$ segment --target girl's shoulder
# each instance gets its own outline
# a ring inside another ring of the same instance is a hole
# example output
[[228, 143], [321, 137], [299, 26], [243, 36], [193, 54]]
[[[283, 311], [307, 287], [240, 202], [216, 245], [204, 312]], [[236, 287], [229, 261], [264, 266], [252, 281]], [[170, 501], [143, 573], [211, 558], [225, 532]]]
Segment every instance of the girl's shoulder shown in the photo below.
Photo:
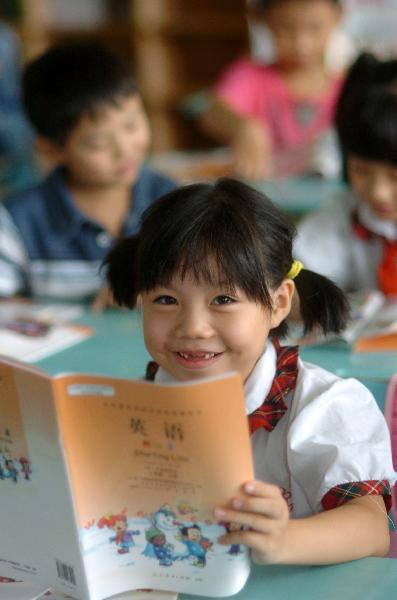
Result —
[[384, 418], [372, 394], [365, 385], [355, 378], [342, 378], [327, 370], [314, 364], [299, 360], [299, 371], [293, 404], [293, 419], [301, 422], [307, 421], [313, 423], [328, 425], [333, 422], [336, 426], [343, 422], [346, 429], [355, 428], [356, 420], [362, 417], [374, 422], [384, 423]]

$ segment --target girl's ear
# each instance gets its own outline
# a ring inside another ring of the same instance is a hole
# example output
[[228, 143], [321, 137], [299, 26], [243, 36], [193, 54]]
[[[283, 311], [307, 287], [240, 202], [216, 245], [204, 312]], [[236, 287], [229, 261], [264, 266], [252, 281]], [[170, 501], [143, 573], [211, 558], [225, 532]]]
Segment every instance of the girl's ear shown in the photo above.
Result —
[[291, 310], [291, 304], [295, 289], [295, 285], [292, 279], [284, 279], [280, 286], [272, 293], [273, 307], [271, 318], [271, 329], [278, 327], [283, 320], [288, 316]]

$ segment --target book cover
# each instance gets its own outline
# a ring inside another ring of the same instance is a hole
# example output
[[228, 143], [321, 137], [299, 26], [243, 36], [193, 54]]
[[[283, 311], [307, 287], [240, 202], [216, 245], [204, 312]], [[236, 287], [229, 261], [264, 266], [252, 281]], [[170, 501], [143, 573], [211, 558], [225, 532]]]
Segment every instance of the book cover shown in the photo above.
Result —
[[217, 539], [232, 525], [216, 522], [212, 509], [230, 500], [244, 481], [254, 477], [242, 383], [238, 375], [186, 384], [156, 384], [148, 382], [78, 374], [62, 375], [52, 379], [38, 369], [4, 359], [0, 364], [0, 400], [1, 464], [4, 476], [0, 481], [3, 512], [7, 515], [0, 538], [0, 574], [37, 581], [83, 600], [100, 600], [132, 590], [147, 588], [214, 596], [230, 596], [242, 588], [249, 574], [249, 559], [246, 547], [219, 545]]

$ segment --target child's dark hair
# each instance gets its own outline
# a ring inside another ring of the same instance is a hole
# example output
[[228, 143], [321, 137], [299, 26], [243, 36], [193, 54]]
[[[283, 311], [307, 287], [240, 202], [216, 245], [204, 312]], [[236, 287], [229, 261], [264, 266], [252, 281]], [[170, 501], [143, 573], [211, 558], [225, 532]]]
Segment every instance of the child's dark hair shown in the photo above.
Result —
[[41, 135], [61, 145], [63, 144], [73, 128], [84, 114], [94, 114], [101, 104], [116, 104], [121, 99], [138, 93], [138, 89], [129, 65], [116, 55], [99, 45], [86, 42], [73, 42], [55, 46], [26, 65], [22, 78], [23, 101], [27, 114], [36, 130]]
[[[249, 9], [255, 12], [262, 13], [271, 8], [279, 4], [281, 4], [287, 1], [292, 1], [290, 0], [249, 0], [247, 4], [248, 8]], [[341, 0], [326, 0], [336, 5], [341, 5]]]
[[[197, 281], [204, 280], [210, 284], [222, 281], [232, 290], [239, 288], [251, 299], [271, 309], [271, 291], [278, 288], [289, 271], [293, 262], [292, 245], [295, 229], [285, 215], [263, 194], [243, 183], [233, 179], [223, 178], [214, 183], [199, 183], [182, 187], [164, 196], [145, 211], [140, 234], [122, 241], [112, 249], [106, 260], [108, 280], [116, 301], [121, 305], [133, 308], [139, 293], [149, 291], [158, 285], [167, 285], [176, 272], [183, 278], [188, 273], [193, 275]], [[340, 331], [345, 325], [348, 311], [346, 298], [341, 290], [327, 278], [303, 269], [295, 279], [305, 331], [318, 327], [325, 333]], [[282, 336], [287, 329], [285, 321], [271, 334]]]
[[336, 113], [335, 121], [344, 163], [344, 173], [347, 180], [346, 165], [347, 157], [352, 154], [370, 160], [389, 163], [397, 165], [397, 59], [381, 60], [368, 53], [362, 53], [351, 67], [342, 90]]

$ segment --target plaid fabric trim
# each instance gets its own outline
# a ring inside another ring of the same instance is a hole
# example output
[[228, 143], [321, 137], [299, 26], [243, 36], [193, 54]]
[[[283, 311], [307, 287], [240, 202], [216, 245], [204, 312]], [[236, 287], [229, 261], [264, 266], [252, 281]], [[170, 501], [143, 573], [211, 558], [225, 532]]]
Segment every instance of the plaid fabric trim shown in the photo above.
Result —
[[284, 399], [290, 391], [295, 390], [298, 373], [298, 346], [290, 346], [281, 347], [278, 341], [273, 341], [277, 354], [276, 373], [270, 390], [263, 404], [248, 416], [251, 435], [259, 428], [263, 427], [268, 431], [272, 431], [288, 409]]
[[387, 511], [389, 512], [392, 504], [391, 487], [388, 480], [365, 480], [367, 481], [351, 482], [338, 485], [334, 487], [325, 494], [321, 502], [324, 510], [329, 510], [337, 507], [354, 498], [369, 495], [382, 495], [384, 500]]
[[156, 375], [159, 368], [159, 365], [154, 361], [149, 361], [146, 368], [145, 376], [145, 380], [150, 381], [154, 381]]

